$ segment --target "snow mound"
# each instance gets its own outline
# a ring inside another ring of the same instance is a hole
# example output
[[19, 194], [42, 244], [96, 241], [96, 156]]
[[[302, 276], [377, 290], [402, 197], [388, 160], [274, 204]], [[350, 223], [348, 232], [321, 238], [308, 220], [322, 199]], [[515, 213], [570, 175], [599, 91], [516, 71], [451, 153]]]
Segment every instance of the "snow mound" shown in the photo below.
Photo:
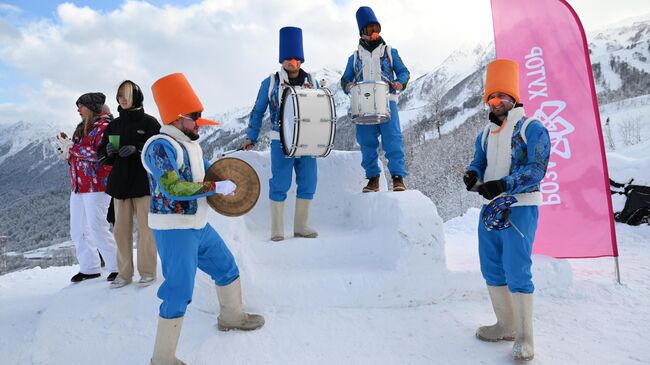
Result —
[[382, 174], [381, 192], [372, 194], [359, 193], [366, 182], [360, 164], [360, 152], [334, 152], [325, 159], [319, 159], [319, 183], [310, 216], [311, 225], [319, 231], [319, 239], [293, 238], [293, 222], [295, 185], [289, 193], [285, 208], [285, 240], [279, 243], [270, 242], [270, 212], [267, 182], [270, 176], [270, 160], [268, 152], [245, 152], [234, 155], [249, 162], [258, 172], [262, 186], [260, 198], [255, 208], [244, 217], [232, 218], [213, 215], [211, 222], [230, 246], [239, 263], [248, 298], [257, 298], [265, 305], [301, 307], [326, 306], [391, 306], [432, 300], [438, 290], [434, 278], [445, 271], [442, 222], [432, 201], [418, 191], [398, 193], [386, 191], [386, 183]]
[[[311, 225], [319, 231], [319, 239], [292, 238], [295, 187], [290, 191], [285, 210], [285, 241], [275, 243], [270, 241], [270, 213], [267, 182], [270, 176], [270, 157], [268, 152], [241, 152], [232, 156], [244, 159], [255, 168], [260, 178], [262, 189], [259, 201], [253, 211], [242, 217], [230, 218], [211, 213], [209, 220], [232, 250], [240, 268], [245, 303], [249, 310], [267, 315], [267, 331], [291, 332], [296, 325], [273, 319], [288, 313], [372, 309], [376, 310], [415, 307], [436, 302], [447, 292], [443, 229], [442, 221], [433, 202], [418, 191], [389, 192], [383, 174], [380, 193], [364, 194], [360, 192], [366, 182], [360, 164], [360, 152], [333, 152], [329, 157], [319, 160], [319, 184], [311, 213]], [[159, 301], [155, 294], [158, 284], [143, 289], [134, 284], [112, 291], [104, 280], [93, 280], [65, 288], [57, 294], [41, 315], [35, 332], [32, 359], [33, 364], [52, 364], [69, 363], [72, 353], [76, 364], [131, 364], [146, 363], [152, 349]], [[193, 351], [193, 356], [184, 356], [187, 360], [208, 359], [200, 353], [214, 351], [215, 322], [218, 309], [214, 285], [208, 276], [198, 271], [193, 303], [189, 306], [181, 342], [195, 348], [178, 350], [181, 355], [186, 351]], [[241, 350], [241, 342], [255, 341], [251, 334], [238, 334], [227, 341], [235, 341]], [[98, 354], [97, 345], [103, 343], [110, 347]], [[236, 350], [223, 355], [236, 359]], [[265, 341], [259, 346], [273, 346], [274, 341]]]

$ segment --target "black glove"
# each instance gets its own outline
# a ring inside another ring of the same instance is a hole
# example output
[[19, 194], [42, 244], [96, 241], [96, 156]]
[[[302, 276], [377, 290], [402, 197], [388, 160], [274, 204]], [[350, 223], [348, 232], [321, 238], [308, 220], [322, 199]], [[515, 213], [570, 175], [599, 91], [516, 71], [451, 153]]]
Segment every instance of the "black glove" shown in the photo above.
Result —
[[106, 146], [106, 152], [108, 156], [108, 157], [112, 157], [116, 154], [118, 153], [118, 152], [113, 145], [114, 144], [108, 143]]
[[124, 145], [126, 146], [122, 146], [119, 150], [119, 156], [121, 157], [125, 157], [129, 156], [133, 154], [137, 151], [137, 148], [133, 145]]
[[501, 180], [493, 180], [484, 183], [478, 187], [478, 191], [480, 195], [489, 200], [493, 199], [505, 191], [507, 185]]
[[468, 172], [467, 170], [463, 176], [463, 181], [466, 186], [467, 191], [470, 191], [475, 184], [476, 184], [478, 180], [478, 176], [476, 172], [475, 171], [469, 170]]

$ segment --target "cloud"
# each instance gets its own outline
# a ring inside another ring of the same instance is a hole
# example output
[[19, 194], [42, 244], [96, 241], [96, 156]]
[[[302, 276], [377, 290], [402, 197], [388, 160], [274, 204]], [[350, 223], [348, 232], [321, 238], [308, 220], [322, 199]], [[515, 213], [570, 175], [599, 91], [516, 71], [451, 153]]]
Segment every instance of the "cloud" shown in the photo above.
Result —
[[[91, 91], [103, 91], [114, 109], [117, 105], [114, 98], [116, 89], [123, 79], [132, 79], [145, 90], [145, 108], [151, 115], [158, 115], [150, 93], [150, 85], [160, 77], [173, 72], [184, 72], [202, 100], [208, 115], [253, 103], [262, 79], [278, 69], [278, 30], [284, 25], [294, 25], [303, 28], [306, 61], [303, 67], [308, 71], [327, 67], [342, 70], [348, 57], [356, 47], [358, 36], [355, 13], [362, 2], [354, 1], [341, 4], [328, 0], [206, 1], [188, 6], [156, 6], [140, 1], [126, 1], [116, 10], [104, 12], [66, 2], [58, 6], [56, 19], [37, 19], [17, 25], [0, 22], [3, 33], [12, 36], [0, 36], [0, 61], [28, 80], [24, 86], [15, 86], [18, 102], [0, 104], [0, 123], [19, 120], [48, 121], [73, 126], [78, 118], [73, 102], [80, 94]], [[488, 41], [491, 37], [491, 18], [488, 1], [460, 0], [443, 5], [414, 0], [402, 0], [398, 4], [391, 0], [377, 0], [372, 5], [382, 25], [382, 33], [389, 44], [398, 49], [407, 67], [422, 72], [430, 71], [459, 45]], [[468, 11], [458, 13], [461, 8]]]
[[11, 13], [18, 14], [22, 12], [22, 9], [16, 6], [9, 4], [4, 3], [0, 3], [0, 13]]

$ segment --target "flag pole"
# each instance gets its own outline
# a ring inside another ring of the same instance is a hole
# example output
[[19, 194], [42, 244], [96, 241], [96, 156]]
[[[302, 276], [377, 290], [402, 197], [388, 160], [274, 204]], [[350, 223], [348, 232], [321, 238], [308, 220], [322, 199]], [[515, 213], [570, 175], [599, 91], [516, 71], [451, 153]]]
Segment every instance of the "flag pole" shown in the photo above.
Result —
[[620, 270], [618, 256], [614, 256], [615, 264], [615, 271], [617, 283], [620, 285], [622, 285], [620, 277]]

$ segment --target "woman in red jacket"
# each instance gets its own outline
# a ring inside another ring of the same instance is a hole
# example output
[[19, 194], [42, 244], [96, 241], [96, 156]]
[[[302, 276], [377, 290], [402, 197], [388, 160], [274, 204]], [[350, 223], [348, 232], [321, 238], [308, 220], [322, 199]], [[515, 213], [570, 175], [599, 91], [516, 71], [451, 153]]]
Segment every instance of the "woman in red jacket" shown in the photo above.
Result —
[[68, 162], [70, 166], [71, 180], [70, 217], [70, 227], [71, 237], [76, 249], [76, 254], [80, 267], [80, 272], [71, 278], [72, 283], [99, 277], [101, 272], [99, 252], [102, 256], [110, 273], [107, 281], [113, 281], [117, 275], [116, 250], [116, 243], [109, 229], [109, 224], [106, 219], [107, 212], [110, 202], [110, 197], [106, 193], [107, 180], [111, 167], [103, 165], [99, 161], [97, 151], [105, 130], [112, 118], [109, 113], [101, 112], [105, 101], [105, 95], [101, 93], [88, 93], [79, 97], [76, 104], [82, 120], [77, 126], [72, 138], [73, 145], [69, 149]]

